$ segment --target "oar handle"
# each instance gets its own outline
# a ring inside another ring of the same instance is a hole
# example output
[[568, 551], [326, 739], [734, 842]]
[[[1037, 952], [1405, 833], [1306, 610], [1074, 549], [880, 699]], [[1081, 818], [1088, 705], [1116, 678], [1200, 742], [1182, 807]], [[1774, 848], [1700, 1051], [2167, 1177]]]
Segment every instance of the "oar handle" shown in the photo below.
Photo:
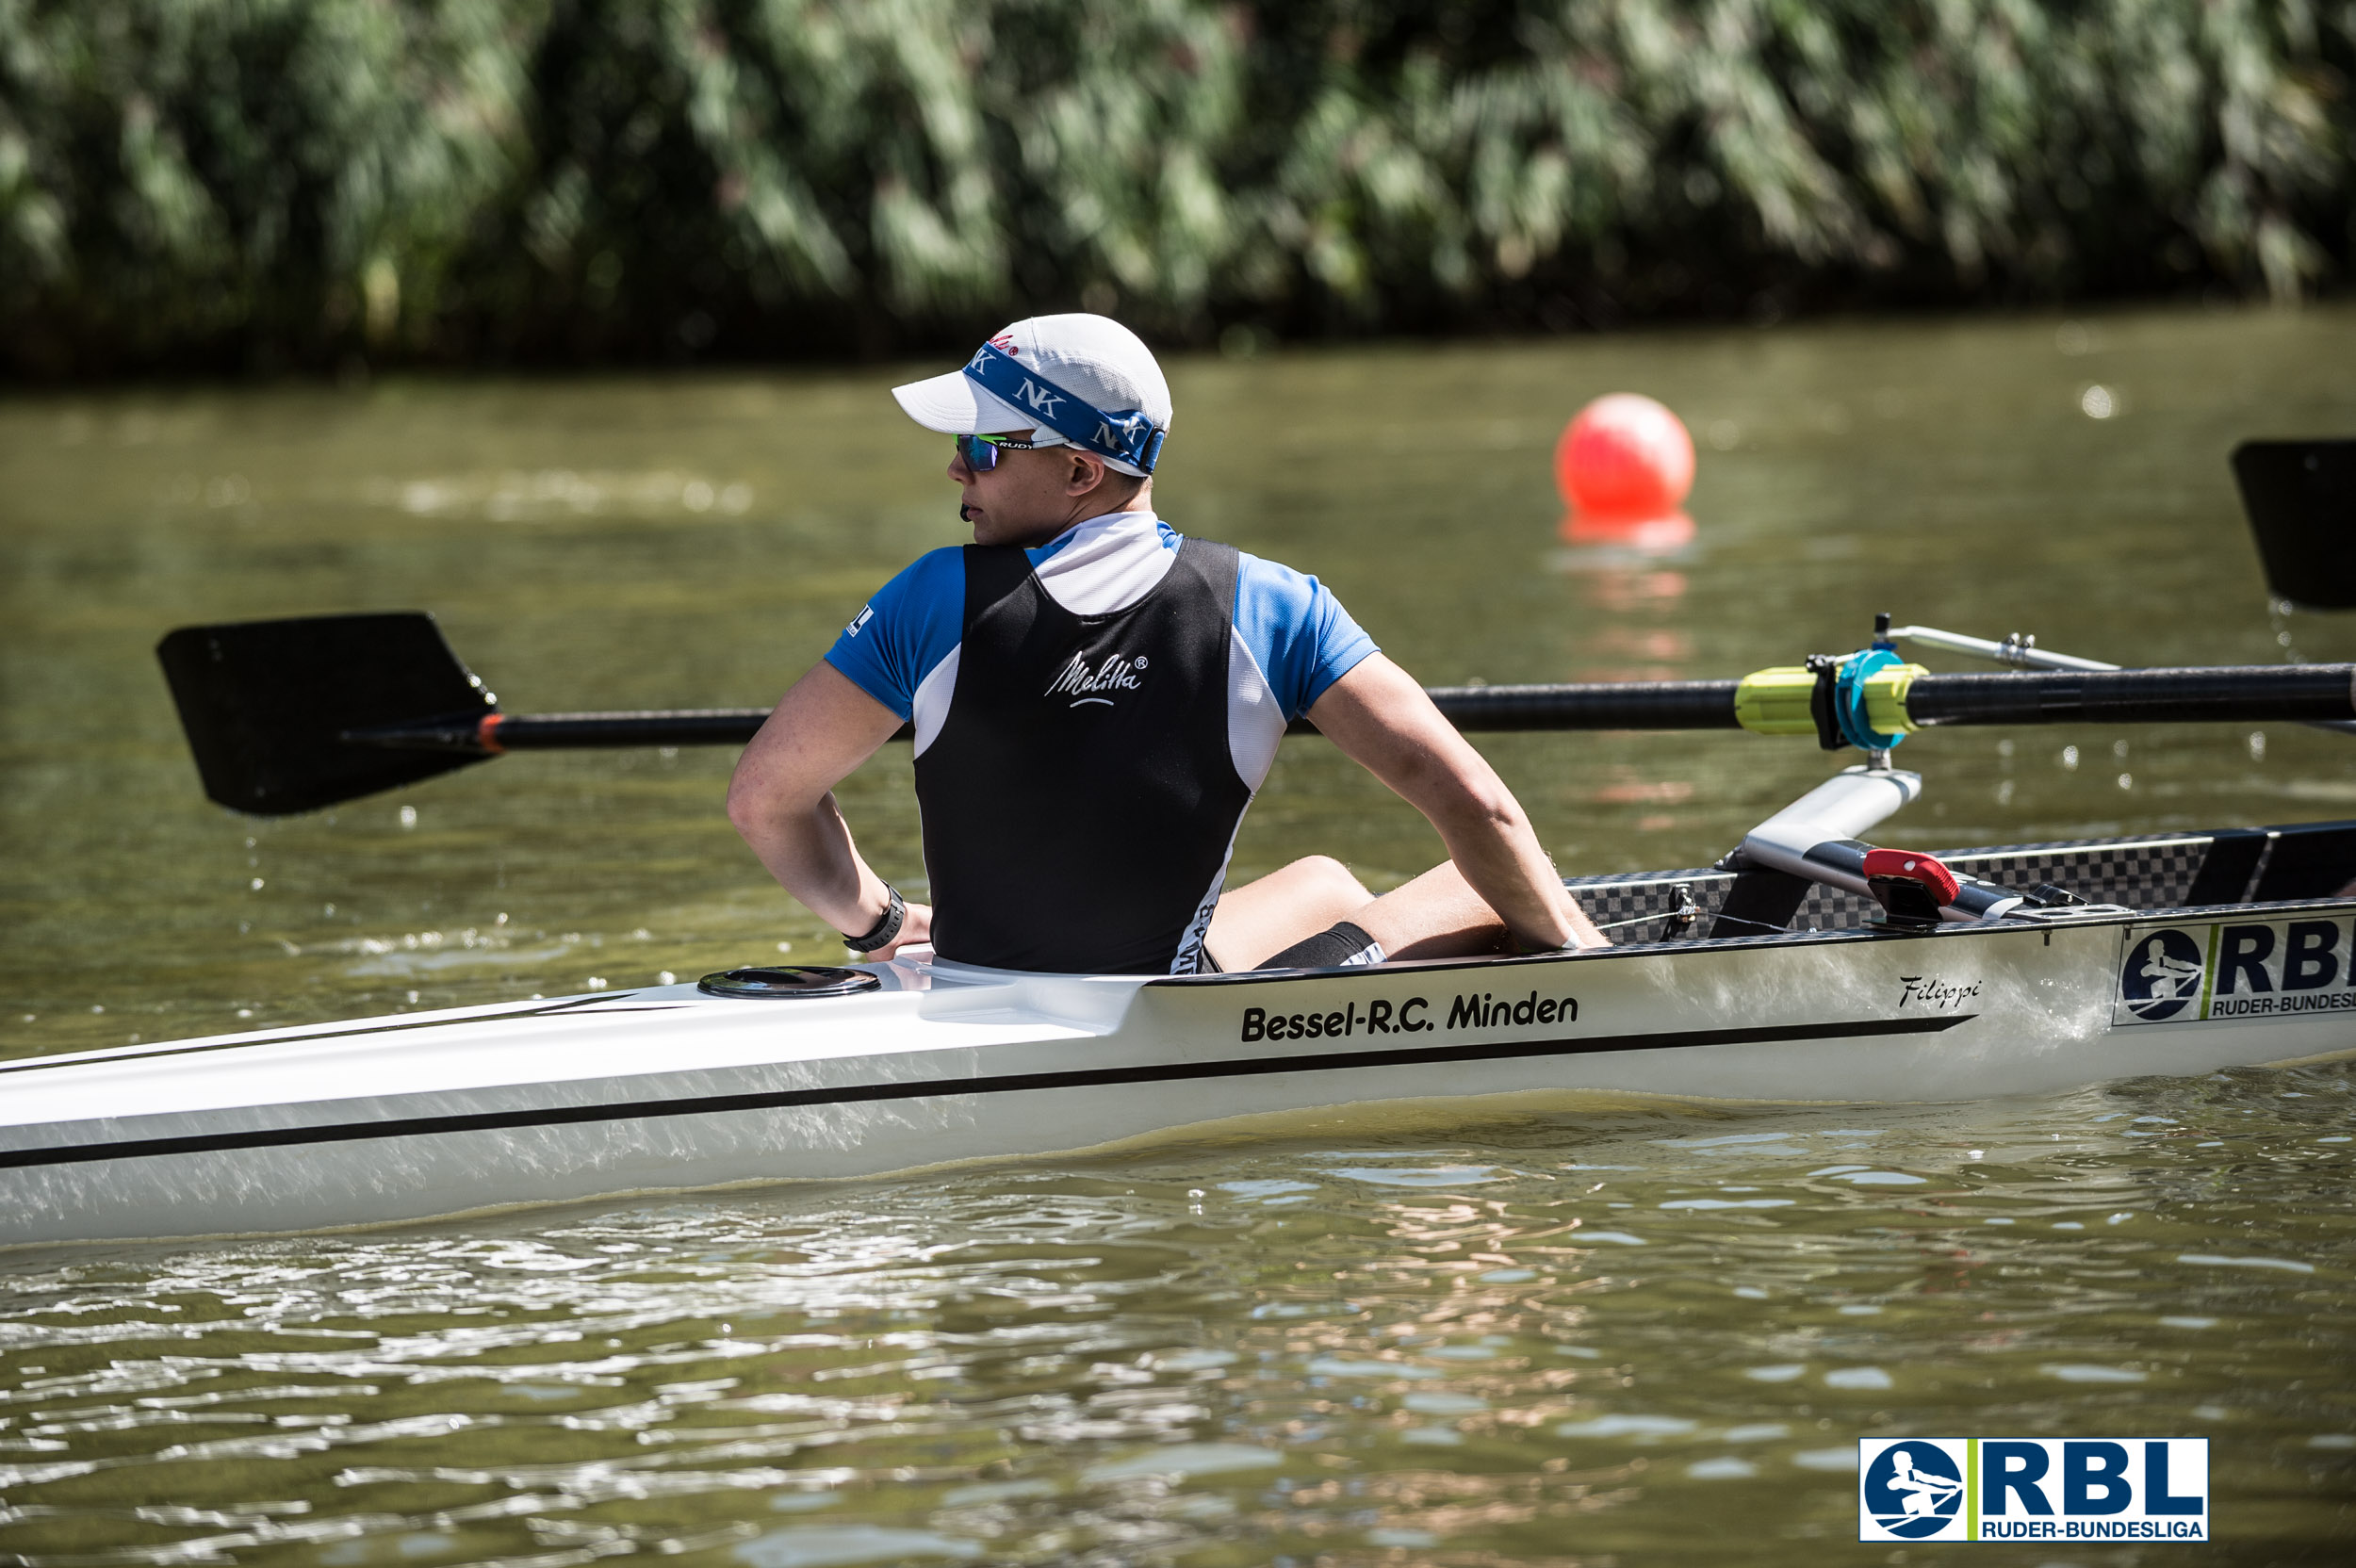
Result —
[[[1906, 691], [1905, 709], [1916, 727], [2011, 726], [2072, 723], [2347, 721], [2356, 717], [2356, 664], [2322, 664], [1918, 675]], [[1735, 701], [1741, 682], [1723, 680], [1431, 688], [1430, 695], [1459, 729], [1491, 731], [1587, 729], [1698, 729], [1741, 727]], [[1297, 722], [1296, 733], [1314, 727]]]
[[1906, 707], [1914, 723], [1924, 727], [2088, 723], [2345, 721], [2356, 715], [2356, 664], [2154, 668], [2094, 671], [1930, 675], [1916, 677], [1906, 694]]

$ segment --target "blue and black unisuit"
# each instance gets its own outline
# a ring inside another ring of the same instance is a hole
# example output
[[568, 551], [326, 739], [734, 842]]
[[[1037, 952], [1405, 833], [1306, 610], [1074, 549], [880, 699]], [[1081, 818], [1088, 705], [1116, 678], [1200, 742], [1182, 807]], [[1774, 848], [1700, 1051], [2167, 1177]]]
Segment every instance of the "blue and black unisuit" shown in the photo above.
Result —
[[946, 719], [915, 764], [937, 954], [954, 961], [1032, 971], [1136, 973], [1194, 969], [1236, 826], [1253, 792], [1231, 759], [1227, 695], [1238, 557], [1233, 547], [1188, 538], [1158, 585], [1132, 605], [1104, 615], [1077, 615], [1048, 596], [1022, 548], [967, 546], [961, 653]]

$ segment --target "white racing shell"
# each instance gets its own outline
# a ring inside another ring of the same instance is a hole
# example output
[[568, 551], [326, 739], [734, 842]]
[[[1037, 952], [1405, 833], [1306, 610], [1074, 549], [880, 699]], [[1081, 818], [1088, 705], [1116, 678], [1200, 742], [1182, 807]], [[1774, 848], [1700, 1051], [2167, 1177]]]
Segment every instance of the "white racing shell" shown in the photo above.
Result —
[[761, 1000], [715, 999], [692, 985], [133, 1047], [0, 1063], [0, 1244], [300, 1230], [419, 1218], [499, 1206], [761, 1181], [869, 1176], [953, 1161], [1048, 1155], [1236, 1117], [1377, 1102], [1602, 1091], [1752, 1101], [1922, 1102], [2047, 1090], [2126, 1074], [2180, 1073], [2306, 1057], [2356, 1046], [2356, 899], [2181, 911], [2071, 910], [1898, 933], [1848, 930], [1663, 941], [1525, 958], [1170, 978], [1027, 975], [908, 958], [864, 967], [882, 986], [863, 995]]

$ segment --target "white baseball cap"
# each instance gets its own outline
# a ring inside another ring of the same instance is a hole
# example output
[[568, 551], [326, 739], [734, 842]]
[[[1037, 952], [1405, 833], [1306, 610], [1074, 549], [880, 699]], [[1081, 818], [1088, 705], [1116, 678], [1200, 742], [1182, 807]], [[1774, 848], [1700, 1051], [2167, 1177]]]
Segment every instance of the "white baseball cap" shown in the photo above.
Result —
[[961, 369], [893, 388], [893, 397], [918, 424], [943, 433], [989, 433], [1029, 428], [1039, 445], [1068, 445], [1102, 456], [1110, 467], [1134, 475], [1150, 475], [1173, 413], [1168, 384], [1151, 351], [1130, 329], [1102, 315], [1073, 313], [1031, 318], [1012, 324], [983, 345]]

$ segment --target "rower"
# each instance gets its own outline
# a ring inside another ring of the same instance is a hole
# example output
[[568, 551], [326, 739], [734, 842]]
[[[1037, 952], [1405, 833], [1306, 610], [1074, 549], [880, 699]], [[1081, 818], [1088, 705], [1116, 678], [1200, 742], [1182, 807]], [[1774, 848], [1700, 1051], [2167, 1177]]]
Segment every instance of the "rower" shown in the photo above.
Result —
[[[920, 425], [956, 437], [949, 469], [975, 543], [929, 552], [885, 585], [784, 697], [743, 755], [729, 788], [730, 819], [780, 884], [872, 958], [929, 941], [940, 957], [978, 966], [1066, 972], [1187, 973], [1221, 969], [1314, 967], [1602, 942], [1563, 888], [1512, 793], [1408, 675], [1385, 658], [1317, 580], [1219, 544], [1182, 536], [1153, 513], [1151, 477], [1172, 417], [1168, 385], [1151, 352], [1130, 330], [1102, 316], [1071, 314], [1021, 320], [985, 343], [960, 370], [895, 388], [894, 398]], [[1378, 900], [1334, 859], [1313, 856], [1236, 889], [1223, 889], [1235, 831], [1291, 720], [1302, 716], [1428, 817], [1451, 858]], [[859, 857], [831, 789], [909, 722], [931, 904], [909, 904]]]

